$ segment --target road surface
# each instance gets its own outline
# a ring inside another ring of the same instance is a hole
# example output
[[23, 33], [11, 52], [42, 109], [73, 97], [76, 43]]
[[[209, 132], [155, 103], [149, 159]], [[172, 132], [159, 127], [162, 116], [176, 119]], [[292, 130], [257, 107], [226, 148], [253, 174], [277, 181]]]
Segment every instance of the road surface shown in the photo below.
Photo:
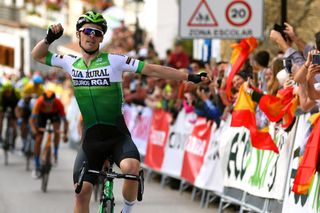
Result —
[[[13, 154], [9, 155], [9, 166], [4, 166], [4, 155], [1, 147], [0, 152], [0, 213], [65, 213], [73, 212], [73, 204], [74, 198], [72, 176], [73, 163], [77, 152], [66, 144], [61, 144], [59, 160], [58, 166], [53, 169], [50, 175], [48, 189], [47, 193], [43, 193], [40, 188], [40, 181], [31, 178], [31, 172], [25, 171], [25, 158], [17, 151]], [[208, 208], [200, 208], [200, 201], [191, 201], [191, 192], [185, 192], [180, 194], [178, 190], [173, 190], [168, 186], [161, 188], [159, 181], [153, 179], [145, 184], [144, 202], [138, 202], [134, 207], [133, 213], [161, 213], [165, 212], [184, 213], [210, 213], [218, 211], [212, 205]], [[120, 212], [122, 205], [121, 187], [122, 181], [116, 179], [114, 192], [116, 199], [116, 203], [115, 212]], [[97, 212], [98, 203], [92, 199], [91, 204], [91, 212]], [[19, 141], [17, 141], [18, 145], [19, 148]]]

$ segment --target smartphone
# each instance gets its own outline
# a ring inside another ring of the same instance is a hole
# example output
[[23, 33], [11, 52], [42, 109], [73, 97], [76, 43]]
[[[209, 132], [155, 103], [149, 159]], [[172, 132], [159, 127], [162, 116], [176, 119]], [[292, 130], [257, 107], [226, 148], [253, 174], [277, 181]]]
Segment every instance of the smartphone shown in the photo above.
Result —
[[314, 64], [319, 65], [320, 63], [320, 54], [313, 54], [312, 57], [312, 64]]
[[287, 41], [287, 39], [286, 35], [284, 31], [285, 27], [280, 25], [276, 23], [275, 22], [273, 29], [281, 34], [281, 35], [284, 39], [285, 40]]
[[283, 61], [283, 65], [286, 71], [290, 74], [292, 73], [292, 60], [289, 58], [284, 58]]

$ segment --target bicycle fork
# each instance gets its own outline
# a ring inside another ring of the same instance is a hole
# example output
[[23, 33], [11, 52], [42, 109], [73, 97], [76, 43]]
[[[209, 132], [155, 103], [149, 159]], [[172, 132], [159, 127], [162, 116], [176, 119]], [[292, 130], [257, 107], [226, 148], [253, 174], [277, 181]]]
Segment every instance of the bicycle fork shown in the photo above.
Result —
[[99, 209], [99, 213], [114, 213], [114, 204], [113, 187], [113, 180], [108, 178], [107, 178], [104, 184], [104, 188], [102, 194], [103, 192], [100, 202]]

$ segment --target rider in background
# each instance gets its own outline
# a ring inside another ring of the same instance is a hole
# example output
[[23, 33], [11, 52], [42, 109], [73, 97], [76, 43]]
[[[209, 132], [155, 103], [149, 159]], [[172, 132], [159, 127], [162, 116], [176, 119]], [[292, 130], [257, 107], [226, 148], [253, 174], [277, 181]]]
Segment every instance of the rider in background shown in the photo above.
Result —
[[30, 82], [30, 77], [26, 76], [23, 77], [16, 82], [15, 86], [18, 90], [23, 91], [24, 87]]
[[12, 145], [13, 151], [15, 147], [16, 129], [16, 117], [14, 111], [20, 98], [20, 93], [17, 89], [16, 90], [11, 82], [12, 81], [7, 80], [5, 81], [4, 81], [1, 88], [0, 89], [0, 140], [2, 143], [2, 131], [3, 121], [5, 113], [9, 108], [11, 109], [10, 114], [11, 112], [11, 121], [9, 122], [11, 127], [13, 127], [14, 133], [14, 142]]
[[42, 76], [38, 74], [36, 74], [32, 77], [32, 81], [25, 85], [24, 89], [22, 91], [22, 97], [31, 96], [34, 94], [38, 97], [42, 95], [44, 91], [44, 85], [43, 87], [44, 81], [44, 80]]
[[63, 124], [64, 130], [63, 141], [66, 142], [68, 141], [67, 135], [68, 131], [68, 123], [66, 119], [64, 107], [60, 100], [56, 97], [54, 92], [50, 90], [46, 90], [36, 101], [33, 108], [31, 117], [30, 121], [30, 125], [32, 130], [32, 132], [35, 136], [34, 158], [35, 164], [35, 169], [32, 174], [33, 178], [38, 178], [40, 175], [40, 161], [41, 145], [44, 133], [44, 132], [40, 130], [46, 128], [47, 120], [49, 119], [53, 125], [54, 133], [54, 162], [56, 165], [58, 158], [58, 151], [60, 139], [60, 128], [61, 120], [63, 121], [64, 125]]
[[36, 99], [44, 93], [44, 87], [43, 85], [44, 81], [43, 77], [38, 74], [35, 74], [32, 78], [32, 80], [27, 82], [27, 83], [23, 86], [21, 95], [22, 97], [19, 101], [17, 106], [16, 109], [16, 115], [18, 119], [18, 127], [20, 128], [20, 132], [23, 146], [22, 147], [22, 152], [24, 151], [26, 139], [27, 139], [28, 132], [28, 128], [29, 120], [35, 99]]

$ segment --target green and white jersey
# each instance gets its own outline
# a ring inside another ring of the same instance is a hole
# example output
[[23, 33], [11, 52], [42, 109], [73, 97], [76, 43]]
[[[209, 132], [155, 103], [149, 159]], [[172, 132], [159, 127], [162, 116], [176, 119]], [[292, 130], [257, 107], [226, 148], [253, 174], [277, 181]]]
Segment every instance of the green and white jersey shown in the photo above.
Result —
[[141, 72], [144, 66], [144, 62], [131, 58], [127, 56], [107, 53], [100, 53], [96, 58], [92, 60], [89, 67], [85, 64], [83, 58], [70, 55], [62, 55], [49, 53], [46, 58], [46, 65], [60, 67], [70, 74], [74, 88], [75, 96], [82, 114], [85, 129], [97, 124], [117, 125], [118, 121], [122, 116], [122, 107], [124, 102], [122, 88], [122, 75], [124, 71], [139, 73]]

